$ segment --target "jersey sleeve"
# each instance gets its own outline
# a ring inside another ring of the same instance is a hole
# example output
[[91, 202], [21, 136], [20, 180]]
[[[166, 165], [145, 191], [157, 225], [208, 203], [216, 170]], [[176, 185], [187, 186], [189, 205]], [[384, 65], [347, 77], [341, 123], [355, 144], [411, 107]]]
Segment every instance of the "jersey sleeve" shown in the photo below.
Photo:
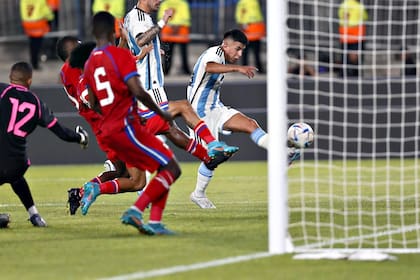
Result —
[[[152, 18], [148, 15], [143, 12], [135, 10], [132, 10], [126, 20], [126, 26], [129, 33], [135, 38], [137, 38], [140, 34], [144, 33], [152, 27], [154, 26]], [[140, 15], [136, 14], [140, 12]]]
[[223, 60], [220, 55], [212, 51], [207, 51], [203, 56], [201, 62], [204, 66], [205, 65], [209, 62], [220, 63], [218, 64], [223, 64]]
[[40, 108], [39, 107], [40, 112], [40, 116], [39, 118], [38, 125], [49, 128], [54, 125], [57, 121], [57, 119], [53, 114], [52, 112], [42, 100], [39, 100]]
[[124, 81], [125, 82], [129, 79], [134, 76], [139, 76], [136, 66], [136, 62], [134, 58], [130, 52], [126, 49], [118, 49], [121, 50], [121, 51], [119, 55], [119, 59], [115, 61], [117, 61], [119, 70]]

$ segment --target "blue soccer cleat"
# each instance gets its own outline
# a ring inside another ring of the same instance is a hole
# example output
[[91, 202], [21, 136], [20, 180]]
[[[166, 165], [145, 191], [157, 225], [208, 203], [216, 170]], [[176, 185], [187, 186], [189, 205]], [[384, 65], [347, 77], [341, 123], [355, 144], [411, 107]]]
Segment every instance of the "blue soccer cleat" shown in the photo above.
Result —
[[84, 194], [81, 200], [81, 211], [83, 215], [86, 215], [91, 204], [96, 200], [97, 196], [99, 196], [100, 192], [99, 184], [91, 182], [87, 182], [83, 187], [84, 191]]
[[147, 235], [155, 235], [155, 233], [153, 229], [148, 225], [143, 222], [142, 213], [135, 209], [131, 208], [124, 212], [124, 213], [121, 218], [122, 223], [127, 225], [131, 225], [137, 229], [141, 233]]
[[175, 235], [176, 233], [168, 229], [163, 225], [165, 224], [159, 223], [148, 223], [149, 227], [152, 228], [156, 235]]
[[239, 150], [239, 147], [234, 146], [230, 146], [225, 143], [221, 141], [212, 141], [214, 142], [210, 142], [207, 147], [209, 157], [211, 158], [215, 158], [217, 156], [221, 154], [229, 155], [233, 155], [235, 153]]

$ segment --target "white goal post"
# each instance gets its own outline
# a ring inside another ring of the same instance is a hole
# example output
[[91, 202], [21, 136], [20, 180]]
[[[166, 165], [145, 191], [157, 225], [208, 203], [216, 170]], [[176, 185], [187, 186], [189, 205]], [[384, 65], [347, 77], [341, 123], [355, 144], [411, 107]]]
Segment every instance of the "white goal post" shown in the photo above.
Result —
[[[338, 11], [342, 0], [291, 0], [285, 1], [267, 0], [268, 126], [270, 135], [269, 166], [269, 251], [273, 253], [285, 253], [286, 230], [292, 238], [295, 252], [322, 251], [329, 250], [349, 252], [372, 250], [391, 253], [420, 253], [420, 164], [419, 160], [420, 138], [420, 84], [417, 66], [420, 42], [420, 2], [416, 0], [393, 1], [361, 0], [368, 14], [364, 49], [357, 49], [358, 63], [351, 65], [357, 72], [341, 71], [351, 50], [340, 45]], [[287, 178], [282, 177], [285, 167], [285, 137], [287, 126], [295, 122], [306, 122], [314, 128], [315, 140], [312, 146], [304, 150], [301, 159], [287, 169]], [[407, 54], [412, 55], [412, 61], [402, 59]], [[287, 50], [287, 57], [281, 54]]]

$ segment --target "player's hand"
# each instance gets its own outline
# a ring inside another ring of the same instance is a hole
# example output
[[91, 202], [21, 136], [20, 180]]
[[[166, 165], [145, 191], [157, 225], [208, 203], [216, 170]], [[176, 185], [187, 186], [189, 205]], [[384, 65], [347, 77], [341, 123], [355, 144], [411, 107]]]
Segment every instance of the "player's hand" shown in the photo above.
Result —
[[255, 76], [255, 72], [259, 70], [256, 67], [252, 66], [239, 66], [239, 70], [238, 71], [249, 78], [253, 78]]
[[121, 36], [125, 41], [128, 41], [129, 40], [129, 36], [128, 32], [123, 23], [119, 22], [119, 28]]
[[135, 59], [138, 61], [142, 59], [152, 50], [153, 50], [153, 44], [148, 44], [144, 45], [141, 49], [141, 51], [139, 55], [135, 56]]
[[89, 137], [87, 131], [81, 126], [76, 126], [75, 131], [79, 135], [81, 139], [79, 143], [81, 145], [82, 149], [86, 149], [88, 145], [89, 139]]
[[171, 8], [166, 10], [165, 9], [164, 14], [162, 19], [164, 20], [165, 24], [166, 24], [173, 15], [174, 13], [174, 9]]

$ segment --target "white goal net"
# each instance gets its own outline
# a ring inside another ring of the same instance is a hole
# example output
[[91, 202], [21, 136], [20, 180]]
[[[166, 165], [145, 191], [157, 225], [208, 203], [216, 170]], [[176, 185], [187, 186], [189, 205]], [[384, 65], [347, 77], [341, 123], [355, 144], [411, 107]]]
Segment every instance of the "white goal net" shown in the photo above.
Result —
[[[309, 123], [315, 131], [314, 145], [304, 151], [302, 158], [291, 166], [288, 173], [289, 209], [289, 232], [293, 240], [296, 252], [327, 249], [351, 251], [369, 249], [398, 253], [420, 252], [420, 167], [419, 163], [420, 135], [420, 88], [417, 65], [420, 43], [420, 2], [416, 0], [361, 0], [367, 13], [364, 23], [366, 27], [365, 40], [356, 47], [340, 44], [339, 11], [342, 0], [289, 0], [287, 24], [288, 40], [288, 123], [301, 122]], [[356, 54], [357, 59], [352, 62], [351, 54]]]

